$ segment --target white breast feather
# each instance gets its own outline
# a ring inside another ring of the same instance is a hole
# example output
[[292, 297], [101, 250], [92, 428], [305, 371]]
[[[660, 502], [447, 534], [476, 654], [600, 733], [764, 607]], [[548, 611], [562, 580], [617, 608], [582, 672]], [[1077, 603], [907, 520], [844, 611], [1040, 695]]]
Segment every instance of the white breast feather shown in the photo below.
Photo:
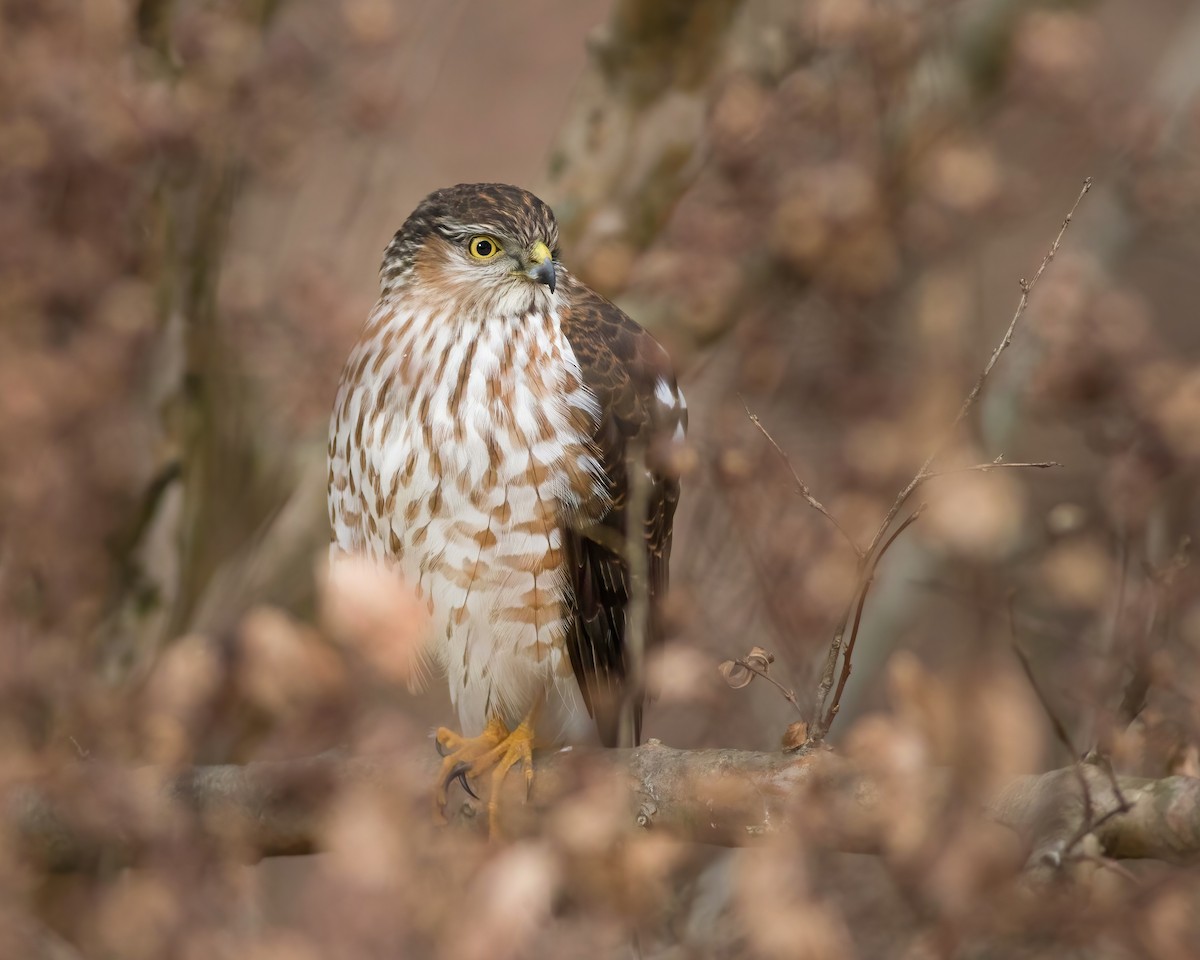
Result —
[[[583, 410], [593, 422], [599, 411], [556, 315], [493, 319], [474, 331], [437, 312], [386, 317], [391, 307], [383, 300], [367, 325], [375, 334], [361, 343], [348, 361], [331, 423], [329, 511], [334, 535], [333, 553], [363, 553], [397, 567], [425, 596], [432, 615], [430, 651], [446, 673], [464, 733], [478, 734], [490, 713], [498, 713], [512, 727], [544, 689], [547, 693], [538, 735], [553, 740], [577, 740], [589, 735], [590, 726], [563, 642], [566, 627], [561, 602], [567, 585], [557, 522], [535, 522], [574, 499], [567, 459], [580, 460], [596, 496], [602, 495], [601, 468], [586, 437], [573, 425], [572, 409]], [[495, 407], [493, 381], [501, 374], [507, 348], [512, 359], [501, 411]], [[364, 460], [353, 442], [361, 418]], [[533, 461], [543, 466], [540, 484], [530, 480]], [[384, 403], [377, 400], [389, 380], [393, 383]], [[440, 509], [431, 514], [430, 502], [441, 496]], [[441, 482], [434, 472], [435, 454], [441, 465]], [[388, 330], [404, 331], [386, 344]], [[353, 378], [366, 356], [363, 377]], [[417, 414], [428, 409], [428, 427]], [[433, 376], [444, 355], [442, 374]]]

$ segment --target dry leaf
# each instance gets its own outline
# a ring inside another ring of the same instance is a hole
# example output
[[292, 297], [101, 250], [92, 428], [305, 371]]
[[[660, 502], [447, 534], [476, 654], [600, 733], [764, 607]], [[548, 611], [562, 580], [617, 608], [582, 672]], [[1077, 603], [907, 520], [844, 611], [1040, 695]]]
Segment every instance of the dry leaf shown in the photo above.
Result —
[[729, 686], [733, 689], [741, 689], [750, 683], [754, 675], [743, 663], [727, 660], [720, 664], [718, 669]]
[[732, 689], [741, 689], [748, 685], [753, 679], [756, 673], [767, 674], [770, 664], [774, 662], [774, 656], [762, 647], [754, 646], [746, 657], [736, 660], [728, 660], [721, 663], [718, 668], [723, 678]]
[[763, 648], [755, 645], [744, 660], [749, 667], [756, 668], [764, 673], [768, 672], [770, 664], [774, 662], [774, 656]]

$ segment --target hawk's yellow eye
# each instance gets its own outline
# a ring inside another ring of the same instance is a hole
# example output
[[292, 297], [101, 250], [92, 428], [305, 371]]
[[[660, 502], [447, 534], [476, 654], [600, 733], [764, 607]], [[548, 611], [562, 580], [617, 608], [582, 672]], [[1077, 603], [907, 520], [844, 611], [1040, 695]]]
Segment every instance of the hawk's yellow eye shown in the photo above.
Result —
[[469, 251], [472, 257], [478, 260], [490, 260], [499, 254], [502, 248], [496, 240], [488, 236], [476, 236], [471, 239], [468, 246]]

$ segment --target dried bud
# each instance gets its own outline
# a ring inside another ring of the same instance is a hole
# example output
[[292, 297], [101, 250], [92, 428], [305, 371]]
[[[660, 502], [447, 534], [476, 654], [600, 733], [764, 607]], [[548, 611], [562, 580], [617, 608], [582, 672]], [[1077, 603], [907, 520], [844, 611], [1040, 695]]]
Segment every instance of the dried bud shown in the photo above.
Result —
[[788, 726], [781, 740], [781, 748], [786, 752], [799, 750], [808, 740], [808, 732], [807, 723], [803, 721], [796, 721]]

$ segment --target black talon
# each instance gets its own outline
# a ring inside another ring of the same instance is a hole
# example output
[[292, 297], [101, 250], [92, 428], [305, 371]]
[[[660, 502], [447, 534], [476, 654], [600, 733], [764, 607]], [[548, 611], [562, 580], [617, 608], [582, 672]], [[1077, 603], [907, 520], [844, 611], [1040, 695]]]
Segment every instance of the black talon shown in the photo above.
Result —
[[444, 784], [447, 789], [456, 780], [460, 782], [465, 792], [477, 801], [480, 799], [471, 786], [467, 777], [467, 773], [470, 765], [464, 762], [460, 762], [451, 770], [447, 776]]
[[448, 749], [444, 747], [440, 739], [435, 736], [435, 748], [440, 757], [445, 758], [449, 753]]

